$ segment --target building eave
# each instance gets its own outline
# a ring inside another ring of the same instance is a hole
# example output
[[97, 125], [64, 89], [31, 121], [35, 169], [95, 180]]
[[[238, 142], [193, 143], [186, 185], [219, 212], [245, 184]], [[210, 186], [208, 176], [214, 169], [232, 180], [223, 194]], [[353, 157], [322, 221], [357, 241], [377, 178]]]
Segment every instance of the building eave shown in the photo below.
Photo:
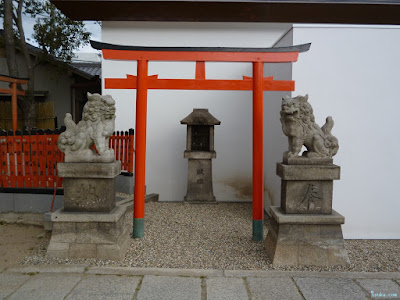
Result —
[[300, 23], [331, 23], [354, 24], [400, 24], [400, 2], [396, 0], [354, 0], [350, 1], [340, 0], [265, 0], [241, 1], [231, 0], [227, 1], [221, 0], [214, 1], [178, 0], [173, 1], [165, 0], [145, 1], [123, 0], [50, 0], [69, 17], [76, 20], [128, 21], [174, 21], [197, 22], [277, 22]]

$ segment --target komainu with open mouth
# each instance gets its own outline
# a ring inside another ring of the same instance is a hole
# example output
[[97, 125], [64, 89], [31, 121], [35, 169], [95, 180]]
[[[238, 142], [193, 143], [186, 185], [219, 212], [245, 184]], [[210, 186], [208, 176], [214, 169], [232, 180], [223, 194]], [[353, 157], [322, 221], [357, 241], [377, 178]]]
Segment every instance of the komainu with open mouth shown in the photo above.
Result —
[[282, 98], [281, 118], [282, 128], [285, 135], [288, 136], [289, 144], [289, 151], [284, 154], [289, 158], [294, 158], [299, 156], [303, 145], [308, 149], [301, 154], [308, 158], [332, 158], [337, 152], [339, 147], [337, 138], [330, 133], [334, 125], [333, 119], [330, 116], [326, 118], [326, 123], [320, 128], [315, 122], [312, 106], [308, 103], [308, 95], [304, 96], [298, 96], [294, 98], [286, 97]]

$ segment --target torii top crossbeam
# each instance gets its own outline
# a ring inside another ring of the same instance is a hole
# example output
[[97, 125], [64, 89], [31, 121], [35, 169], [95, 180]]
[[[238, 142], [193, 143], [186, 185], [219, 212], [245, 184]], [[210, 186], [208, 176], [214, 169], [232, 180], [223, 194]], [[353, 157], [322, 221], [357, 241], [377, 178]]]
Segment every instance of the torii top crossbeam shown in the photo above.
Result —
[[[109, 44], [91, 41], [92, 47], [102, 51], [104, 59], [121, 60], [137, 60], [137, 76], [129, 75], [125, 78], [105, 78], [105, 89], [137, 89], [136, 104], [136, 111], [135, 144], [136, 148], [135, 163], [134, 220], [133, 237], [140, 238], [144, 236], [145, 163], [146, 147], [147, 89], [221, 90], [253, 90], [253, 239], [260, 242], [263, 238], [264, 199], [263, 138], [263, 91], [294, 91], [294, 81], [286, 81], [274, 80], [272, 76], [264, 78], [263, 71], [264, 63], [289, 63], [297, 61], [299, 53], [308, 51], [311, 44], [307, 44], [289, 47], [273, 48], [235, 48], [213, 47], [155, 47], [125, 46]], [[210, 80], [205, 77], [205, 63], [210, 61], [229, 62], [251, 62], [253, 66], [253, 77], [243, 76], [243, 80]], [[158, 79], [158, 75], [148, 76], [148, 61], [196, 61], [195, 79]]]

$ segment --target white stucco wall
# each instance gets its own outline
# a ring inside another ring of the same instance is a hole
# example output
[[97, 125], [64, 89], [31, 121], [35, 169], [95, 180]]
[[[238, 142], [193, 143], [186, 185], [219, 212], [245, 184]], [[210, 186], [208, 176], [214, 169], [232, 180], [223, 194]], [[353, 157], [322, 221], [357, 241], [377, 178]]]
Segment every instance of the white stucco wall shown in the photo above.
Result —
[[[265, 176], [264, 181], [264, 198], [265, 202], [264, 202], [267, 213], [269, 212], [268, 206], [280, 206], [281, 179], [276, 174], [276, 163], [282, 161], [282, 153], [286, 151], [288, 146], [287, 137], [283, 134], [280, 119], [281, 100], [283, 96], [291, 95], [291, 92], [264, 92], [264, 172]], [[264, 72], [265, 76], [274, 76], [275, 80], [292, 80], [292, 64], [284, 63], [278, 63], [276, 64], [265, 64]], [[284, 47], [293, 45], [293, 30], [289, 30], [275, 45], [275, 47]], [[299, 60], [301, 60], [303, 54], [299, 54]]]
[[309, 100], [313, 106], [317, 122], [321, 125], [325, 122], [326, 116], [331, 115], [335, 123], [332, 133], [339, 138], [340, 148], [334, 162], [341, 166], [341, 181], [335, 181], [333, 208], [346, 217], [346, 223], [343, 228], [345, 238], [400, 238], [400, 197], [397, 189], [399, 180], [400, 160], [398, 151], [400, 147], [399, 130], [396, 124], [399, 118], [400, 104], [398, 97], [400, 62], [399, 58], [400, 36], [400, 27], [342, 26], [309, 26], [303, 25], [294, 27], [294, 44], [313, 42], [310, 51], [303, 54], [297, 63], [293, 64], [293, 78], [296, 82], [296, 90], [293, 95], [309, 93]]
[[[265, 47], [272, 46], [284, 33], [288, 32], [275, 46], [293, 45], [312, 42], [310, 52], [300, 54], [299, 61], [293, 64], [266, 64], [264, 74], [279, 79], [296, 81], [296, 90], [293, 95], [308, 93], [318, 124], [322, 125], [327, 115], [332, 115], [335, 122], [333, 133], [339, 138], [340, 148], [334, 162], [342, 167], [341, 180], [335, 181], [333, 207], [347, 218], [343, 230], [345, 238], [400, 238], [400, 207], [396, 187], [400, 162], [396, 151], [400, 145], [397, 128], [394, 124], [398, 114], [400, 103], [397, 99], [398, 73], [400, 62], [397, 58], [400, 38], [399, 27], [357, 26], [318, 26], [296, 25], [290, 32], [290, 25], [252, 24], [199, 23], [103, 22], [103, 42], [131, 45], [156, 46], [212, 46]], [[148, 192], [160, 193], [160, 200], [182, 200], [186, 192], [187, 162], [182, 156], [185, 148], [186, 128], [178, 122], [189, 114], [193, 108], [209, 108], [210, 112], [223, 123], [215, 129], [217, 158], [213, 162], [214, 191], [218, 200], [251, 199], [252, 154], [251, 92], [202, 91], [154, 91], [149, 91], [148, 106], [146, 181]], [[275, 163], [281, 160], [282, 152], [287, 148], [287, 139], [282, 133], [279, 119], [280, 99], [284, 93], [266, 91], [264, 109], [264, 138], [265, 198], [266, 204], [280, 205], [280, 180], [275, 174]], [[135, 126], [135, 90], [104, 90], [103, 93], [112, 94], [117, 102], [117, 131]], [[151, 62], [149, 68], [149, 75], [158, 74], [160, 78], [194, 78], [195, 64], [188, 62], [171, 63]], [[251, 76], [251, 65], [243, 63], [207, 63], [207, 78], [225, 78], [239, 79], [242, 75]], [[103, 60], [103, 78], [122, 78], [129, 74], [136, 75], [136, 62]]]
[[[148, 95], [146, 177], [147, 191], [158, 193], [163, 201], [182, 200], [186, 193], [187, 173], [187, 160], [183, 158], [186, 142], [186, 126], [180, 124], [180, 120], [187, 116], [195, 108], [207, 108], [222, 123], [215, 128], [215, 148], [218, 156], [213, 162], [214, 194], [218, 200], [244, 200], [251, 199], [252, 183], [252, 93], [245, 91], [187, 91], [151, 90]], [[142, 22], [103, 22], [102, 41], [108, 43], [149, 46], [179, 46], [270, 47], [292, 26], [286, 24], [214, 23], [164, 23]], [[135, 90], [116, 90], [104, 89], [103, 93], [113, 95], [117, 103], [117, 130], [126, 129], [135, 126]], [[150, 62], [149, 67], [149, 75], [159, 74], [159, 78], [194, 78], [195, 70], [195, 62]], [[241, 79], [243, 75], [252, 77], [252, 68], [250, 63], [206, 63], [206, 78], [225, 79]], [[121, 78], [129, 74], [136, 75], [136, 62], [102, 60], [103, 78]], [[266, 68], [266, 75], [273, 71]]]

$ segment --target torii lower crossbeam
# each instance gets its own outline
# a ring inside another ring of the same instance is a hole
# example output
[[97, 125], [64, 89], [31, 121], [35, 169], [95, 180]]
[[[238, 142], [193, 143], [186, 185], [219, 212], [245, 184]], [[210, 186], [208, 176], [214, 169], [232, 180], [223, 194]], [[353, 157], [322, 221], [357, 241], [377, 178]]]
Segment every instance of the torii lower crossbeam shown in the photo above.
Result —
[[[127, 78], [105, 78], [105, 89], [137, 89], [136, 106], [136, 141], [135, 170], [134, 211], [134, 219], [133, 238], [142, 238], [144, 233], [145, 175], [146, 141], [147, 89], [212, 90], [248, 90], [253, 92], [253, 231], [252, 236], [254, 241], [263, 241], [264, 204], [263, 129], [263, 91], [294, 91], [294, 81], [277, 81], [270, 77], [264, 78], [264, 63], [287, 63], [297, 61], [299, 52], [303, 52], [309, 50], [310, 44], [281, 48], [195, 48], [173, 47], [145, 47], [112, 45], [92, 41], [92, 47], [103, 51], [103, 59], [126, 60], [134, 60], [138, 61], [137, 70], [137, 76], [127, 75]], [[207, 80], [205, 74], [205, 61], [251, 62], [253, 66], [253, 78], [243, 77], [243, 80]], [[148, 76], [148, 64], [150, 60], [163, 61], [196, 61], [195, 79], [158, 79], [158, 75]]]

